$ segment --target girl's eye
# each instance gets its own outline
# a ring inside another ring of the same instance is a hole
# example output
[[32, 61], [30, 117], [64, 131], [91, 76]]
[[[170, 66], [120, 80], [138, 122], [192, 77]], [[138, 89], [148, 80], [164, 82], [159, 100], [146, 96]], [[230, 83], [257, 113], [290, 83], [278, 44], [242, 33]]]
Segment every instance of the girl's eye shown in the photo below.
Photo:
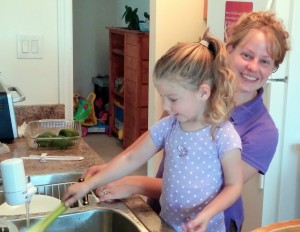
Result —
[[170, 99], [171, 102], [176, 102], [178, 100], [176, 99]]

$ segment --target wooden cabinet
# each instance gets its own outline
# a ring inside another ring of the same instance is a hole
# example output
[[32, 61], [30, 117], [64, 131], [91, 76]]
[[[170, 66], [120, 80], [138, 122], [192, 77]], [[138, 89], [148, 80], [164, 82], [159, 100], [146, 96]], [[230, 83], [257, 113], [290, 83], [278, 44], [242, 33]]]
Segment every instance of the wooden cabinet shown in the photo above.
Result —
[[119, 135], [123, 133], [123, 147], [126, 148], [131, 144], [143, 133], [148, 129], [148, 106], [149, 54], [149, 34], [139, 31], [123, 29], [124, 28], [109, 28], [110, 47], [109, 52], [109, 109], [110, 113], [109, 124], [109, 135], [114, 134]]

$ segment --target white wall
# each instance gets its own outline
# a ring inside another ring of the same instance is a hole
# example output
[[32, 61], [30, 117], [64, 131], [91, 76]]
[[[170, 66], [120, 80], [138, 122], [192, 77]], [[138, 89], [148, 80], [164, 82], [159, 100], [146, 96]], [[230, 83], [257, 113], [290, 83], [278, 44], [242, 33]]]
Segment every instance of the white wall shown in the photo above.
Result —
[[86, 97], [89, 92], [93, 91], [92, 77], [99, 75], [108, 75], [108, 51], [109, 43], [108, 32], [106, 27], [114, 24], [115, 8], [112, 1], [104, 0], [73, 0], [73, 59], [74, 93], [78, 94], [81, 96]]
[[[50, 104], [59, 102], [58, 69], [57, 14], [57, 1], [51, 0], [0, 0], [0, 26], [1, 30], [0, 41], [0, 64], [1, 80], [7, 85], [19, 87], [26, 97], [26, 101], [17, 104], [24, 104], [28, 105], [35, 104]], [[17, 59], [17, 34], [26, 35], [43, 35], [43, 59]]]
[[[150, 65], [149, 70], [150, 70], [149, 93], [149, 110], [148, 108], [149, 116], [149, 127], [160, 118], [162, 111], [161, 99], [155, 90], [151, 78], [152, 74], [151, 70], [153, 70], [155, 63], [169, 48], [179, 42], [197, 41], [204, 31], [206, 27], [206, 23], [203, 19], [203, 0], [166, 0], [162, 1], [158, 0], [150, 0]], [[161, 153], [160, 156], [156, 156], [148, 162], [148, 175], [154, 176], [155, 174], [161, 159]]]

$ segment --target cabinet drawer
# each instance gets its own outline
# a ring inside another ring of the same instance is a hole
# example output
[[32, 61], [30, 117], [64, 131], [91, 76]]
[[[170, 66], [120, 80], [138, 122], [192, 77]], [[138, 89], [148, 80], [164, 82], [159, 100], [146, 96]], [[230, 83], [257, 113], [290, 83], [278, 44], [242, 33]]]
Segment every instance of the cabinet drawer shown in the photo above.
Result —
[[148, 107], [148, 91], [149, 93], [148, 85], [143, 85], [141, 86], [140, 97], [140, 106], [144, 107]]
[[141, 83], [144, 84], [148, 84], [149, 80], [149, 62], [147, 61], [142, 61], [141, 70]]
[[132, 106], [138, 106], [139, 99], [137, 86], [135, 82], [130, 81], [126, 80], [125, 85], [124, 97], [125, 99], [126, 105], [129, 104]]
[[125, 117], [124, 126], [128, 126], [131, 125], [131, 129], [133, 130], [136, 130], [138, 135], [137, 136], [139, 135], [139, 131], [142, 129], [143, 129], [147, 130], [148, 126], [148, 108], [146, 107], [139, 108], [130, 106], [126, 106], [126, 113]]
[[143, 37], [141, 41], [141, 59], [145, 61], [148, 61], [149, 59], [149, 37], [147, 36], [148, 37]]
[[147, 130], [148, 128], [148, 107], [144, 108], [140, 108], [140, 130]]
[[141, 85], [138, 89], [136, 83], [129, 81], [128, 80], [126, 84], [125, 82], [125, 89], [124, 96], [126, 104], [128, 104], [135, 107], [139, 107], [142, 106], [147, 107], [148, 105], [148, 85]]
[[134, 34], [130, 34], [128, 33], [126, 34], [125, 43], [128, 44], [135, 45], [139, 44], [139, 36]]
[[140, 63], [139, 62], [137, 58], [133, 58], [133, 57], [126, 56], [125, 61], [125, 67], [128, 68], [132, 69], [133, 70], [137, 70]]
[[[138, 84], [144, 85], [148, 85], [149, 79], [148, 75], [149, 69], [148, 71], [148, 66], [144, 67], [146, 68], [142, 68], [142, 73], [140, 76], [139, 73], [137, 71], [127, 68], [125, 70], [125, 82], [130, 81], [131, 81]], [[141, 80], [139, 79], [140, 77], [141, 79]]]
[[137, 72], [131, 69], [126, 68], [125, 71], [125, 82], [130, 81], [135, 82], [133, 83], [137, 83], [138, 81], [138, 79], [139, 77]]
[[133, 58], [138, 58], [139, 54], [139, 47], [134, 45], [126, 44], [125, 55], [126, 56], [135, 57]]

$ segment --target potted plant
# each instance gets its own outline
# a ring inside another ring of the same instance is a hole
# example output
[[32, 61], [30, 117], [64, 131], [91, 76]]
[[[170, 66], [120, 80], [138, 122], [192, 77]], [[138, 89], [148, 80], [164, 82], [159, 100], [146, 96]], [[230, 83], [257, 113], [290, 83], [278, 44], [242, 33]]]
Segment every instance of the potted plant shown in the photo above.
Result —
[[139, 26], [141, 31], [145, 32], [149, 32], [149, 27], [150, 15], [146, 12], [144, 12], [144, 14], [145, 20], [143, 21], [139, 21]]
[[126, 5], [125, 6], [125, 11], [122, 17], [123, 20], [123, 18], [125, 19], [125, 23], [128, 24], [127, 28], [131, 30], [139, 30], [139, 18], [137, 14], [138, 8], [135, 8], [133, 11], [132, 8]]

